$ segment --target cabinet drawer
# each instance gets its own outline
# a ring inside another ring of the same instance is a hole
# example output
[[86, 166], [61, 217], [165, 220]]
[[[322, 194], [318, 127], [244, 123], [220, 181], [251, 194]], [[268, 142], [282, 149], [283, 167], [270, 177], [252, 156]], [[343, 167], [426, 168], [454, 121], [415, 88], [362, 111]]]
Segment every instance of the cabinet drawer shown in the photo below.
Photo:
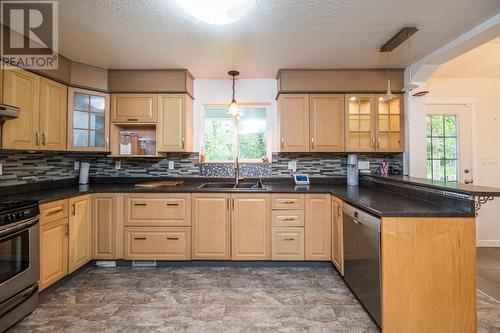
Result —
[[272, 260], [304, 260], [304, 227], [272, 227]]
[[272, 194], [272, 209], [304, 209], [304, 194]]
[[304, 210], [294, 210], [290, 211], [286, 210], [279, 210], [277, 211], [272, 211], [272, 226], [280, 227], [281, 226], [304, 226]]
[[190, 249], [191, 227], [127, 227], [125, 230], [125, 259], [132, 260], [190, 260]]
[[68, 200], [64, 199], [65, 200], [60, 200], [47, 203], [40, 205], [40, 224], [42, 225], [68, 217]]
[[146, 225], [155, 226], [190, 226], [190, 195], [159, 195], [150, 194], [146, 195], [127, 195], [125, 204], [126, 206], [125, 226], [142, 226]]

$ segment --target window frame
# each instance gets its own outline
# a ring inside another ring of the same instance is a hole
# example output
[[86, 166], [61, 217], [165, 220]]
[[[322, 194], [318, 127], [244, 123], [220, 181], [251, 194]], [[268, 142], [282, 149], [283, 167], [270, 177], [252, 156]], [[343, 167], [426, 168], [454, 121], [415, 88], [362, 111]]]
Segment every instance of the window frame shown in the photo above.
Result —
[[[427, 173], [427, 166], [430, 160], [431, 162], [431, 178], [426, 177], [432, 181], [439, 181], [453, 183], [460, 183], [460, 159], [459, 130], [459, 114], [451, 113], [426, 113], [426, 127], [425, 131], [426, 149], [426, 175]], [[432, 117], [443, 117], [443, 132], [445, 131], [444, 126], [444, 117], [454, 116], [455, 120], [455, 136], [447, 136], [445, 132], [444, 132], [442, 136], [437, 135], [433, 135], [432, 126]], [[444, 180], [438, 179], [434, 179], [433, 161], [444, 161], [445, 166], [444, 169]], [[433, 139], [443, 139], [443, 158], [434, 158], [433, 145]], [[455, 149], [456, 151], [455, 158], [446, 158], [446, 139], [455, 139]], [[447, 180], [446, 161], [455, 161], [456, 168], [455, 181]], [[427, 118], [430, 117], [431, 123], [430, 121], [431, 131], [430, 136], [427, 135]], [[428, 157], [429, 153], [427, 150], [427, 140], [430, 139], [431, 143], [431, 158]]]
[[[266, 109], [266, 155], [271, 163], [272, 155], [272, 141], [273, 137], [271, 132], [272, 130], [272, 125], [271, 104], [267, 103], [238, 103], [238, 108], [240, 109], [262, 108]], [[209, 108], [228, 108], [228, 103], [210, 103], [208, 104], [202, 104], [202, 119], [200, 129], [201, 129], [200, 142], [200, 147], [205, 148], [205, 131], [206, 109]], [[204, 164], [217, 163], [234, 163], [239, 151], [238, 142], [238, 125], [236, 120], [233, 120], [234, 127], [233, 144], [235, 148], [233, 151], [233, 160], [205, 160]], [[265, 163], [260, 159], [239, 159], [239, 163]]]

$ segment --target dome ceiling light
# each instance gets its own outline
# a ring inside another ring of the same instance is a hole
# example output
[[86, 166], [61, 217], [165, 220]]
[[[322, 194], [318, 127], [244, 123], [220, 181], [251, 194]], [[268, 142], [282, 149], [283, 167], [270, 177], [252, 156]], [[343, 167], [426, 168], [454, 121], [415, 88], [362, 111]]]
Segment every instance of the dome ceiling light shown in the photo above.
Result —
[[190, 14], [199, 20], [214, 25], [224, 25], [236, 22], [244, 16], [248, 10], [255, 5], [255, 0], [177, 0], [177, 3]]

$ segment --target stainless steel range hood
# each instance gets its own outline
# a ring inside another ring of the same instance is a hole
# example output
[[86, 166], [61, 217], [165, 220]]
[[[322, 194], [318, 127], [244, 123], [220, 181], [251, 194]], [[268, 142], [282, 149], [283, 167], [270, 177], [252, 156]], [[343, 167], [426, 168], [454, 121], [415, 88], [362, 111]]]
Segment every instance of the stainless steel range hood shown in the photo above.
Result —
[[0, 104], [0, 150], [2, 147], [2, 126], [4, 122], [9, 120], [11, 119], [18, 118], [21, 111], [21, 109], [17, 107], [9, 105], [4, 104]]
[[2, 104], [0, 104], [0, 123], [3, 123], [4, 121], [19, 117], [20, 112], [20, 108], [13, 106]]

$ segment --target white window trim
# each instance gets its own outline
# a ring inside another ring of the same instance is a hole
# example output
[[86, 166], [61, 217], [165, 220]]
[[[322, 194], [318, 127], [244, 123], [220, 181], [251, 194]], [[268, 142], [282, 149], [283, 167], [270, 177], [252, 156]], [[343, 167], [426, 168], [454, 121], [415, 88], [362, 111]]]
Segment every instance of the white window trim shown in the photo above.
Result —
[[[267, 103], [238, 103], [238, 107], [242, 109], [249, 108], [266, 108], [266, 155], [271, 163], [272, 155], [273, 140], [272, 127], [272, 108], [271, 104]], [[204, 143], [205, 131], [205, 113], [206, 108], [228, 107], [227, 103], [210, 103], [206, 104], [201, 104], [201, 124], [200, 128], [201, 132], [199, 138], [200, 136], [200, 147], [205, 147]], [[229, 163], [234, 163], [234, 160], [215, 160], [210, 161], [206, 160], [204, 164]], [[261, 159], [240, 159], [239, 162], [242, 163], [263, 163]], [[236, 136], [233, 141], [237, 141]], [[234, 133], [237, 135], [237, 132]]]

